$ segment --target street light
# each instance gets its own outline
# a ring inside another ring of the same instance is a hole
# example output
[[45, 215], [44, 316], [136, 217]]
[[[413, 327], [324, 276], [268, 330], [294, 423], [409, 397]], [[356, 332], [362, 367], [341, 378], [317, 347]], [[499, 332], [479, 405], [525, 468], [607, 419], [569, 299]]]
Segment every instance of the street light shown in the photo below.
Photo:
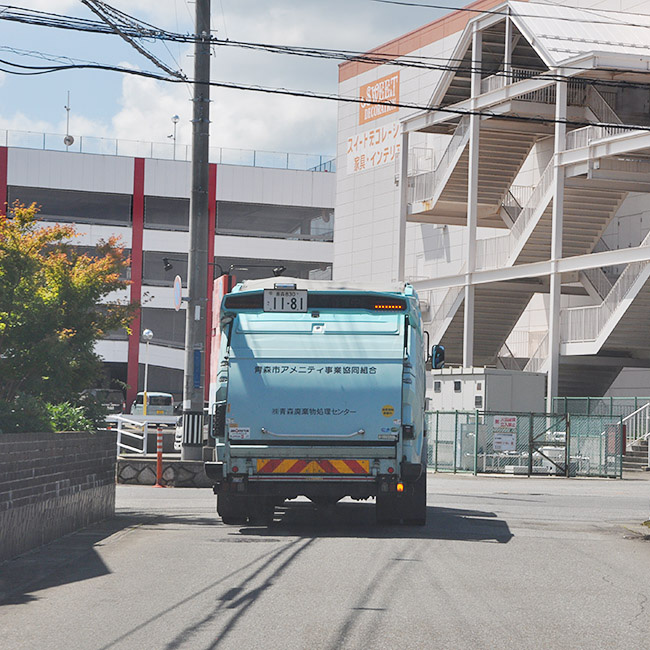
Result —
[[148, 386], [148, 374], [149, 352], [149, 343], [153, 336], [153, 332], [149, 329], [145, 329], [142, 333], [142, 338], [146, 341], [145, 362], [144, 382], [143, 403], [143, 415], [146, 416], [147, 414], [147, 410], [148, 396], [147, 392]]
[[173, 142], [173, 158], [175, 161], [176, 157], [176, 134], [177, 124], [179, 120], [180, 119], [178, 115], [174, 115], [170, 118], [173, 124], [173, 136], [172, 134]]

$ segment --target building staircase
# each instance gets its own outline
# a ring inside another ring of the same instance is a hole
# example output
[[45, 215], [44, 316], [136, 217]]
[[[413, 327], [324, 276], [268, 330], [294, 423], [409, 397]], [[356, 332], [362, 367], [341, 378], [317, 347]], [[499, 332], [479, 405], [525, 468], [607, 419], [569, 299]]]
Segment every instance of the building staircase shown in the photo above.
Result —
[[[535, 187], [518, 193], [512, 183], [536, 141], [548, 134], [521, 133], [505, 135], [499, 128], [490, 129], [490, 119], [481, 122], [479, 154], [479, 225], [494, 225], [498, 217], [500, 227], [510, 225], [507, 234], [477, 240], [476, 270], [502, 267], [550, 259], [553, 203], [553, 159], [548, 163]], [[592, 252], [629, 191], [628, 178], [638, 161], [619, 159], [608, 165], [605, 158], [594, 163], [587, 160], [588, 171], [579, 165], [567, 169], [564, 193], [563, 228], [563, 256], [568, 257]], [[582, 308], [586, 322], [593, 323], [587, 312], [600, 310], [599, 332], [605, 337], [600, 346], [606, 354], [628, 354], [630, 337], [639, 341], [650, 358], [650, 343], [646, 346], [642, 333], [650, 302], [650, 288], [642, 290], [640, 277], [628, 287], [633, 267], [622, 282], [614, 283], [600, 268], [581, 272], [577, 278], [589, 295], [602, 306]], [[466, 115], [460, 121], [437, 169], [412, 179], [409, 220], [454, 224], [466, 224], [469, 120]], [[515, 287], [502, 284], [475, 286], [474, 365], [494, 364], [502, 346], [535, 292], [530, 283]], [[620, 371], [620, 366], [581, 364], [575, 356], [585, 353], [575, 345], [564, 345], [564, 357], [560, 369], [560, 394], [602, 394]], [[463, 331], [463, 289], [456, 287], [448, 290], [433, 317], [433, 339], [445, 345], [449, 363], [462, 363]], [[621, 135], [620, 120], [610, 104], [613, 98], [606, 98], [592, 85], [583, 90], [585, 118], [612, 125], [575, 130], [567, 135], [567, 149], [584, 146], [594, 138], [601, 140]], [[525, 366], [528, 371], [546, 371], [548, 341], [544, 340]], [[583, 316], [574, 309], [562, 319], [570, 322], [572, 329]], [[563, 344], [575, 343], [563, 329]], [[544, 95], [546, 102], [555, 100], [552, 92]], [[606, 312], [608, 325], [601, 323]], [[526, 100], [540, 100], [538, 94]]]

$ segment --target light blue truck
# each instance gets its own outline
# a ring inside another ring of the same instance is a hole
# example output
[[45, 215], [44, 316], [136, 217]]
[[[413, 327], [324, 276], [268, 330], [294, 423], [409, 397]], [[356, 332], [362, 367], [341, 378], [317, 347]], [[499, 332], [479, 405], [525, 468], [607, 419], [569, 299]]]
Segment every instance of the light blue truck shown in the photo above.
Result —
[[287, 278], [241, 282], [224, 298], [220, 307], [221, 335], [217, 386], [211, 406], [215, 421], [216, 460], [206, 463], [206, 472], [214, 482], [218, 513], [225, 524], [270, 523], [275, 506], [302, 495], [318, 505], [334, 503], [346, 496], [361, 500], [375, 497], [377, 523], [426, 524], [427, 443], [424, 417], [425, 397], [425, 364], [443, 367], [445, 350], [435, 345], [427, 355], [418, 298], [412, 286], [403, 283], [379, 290], [360, 289], [338, 283]]

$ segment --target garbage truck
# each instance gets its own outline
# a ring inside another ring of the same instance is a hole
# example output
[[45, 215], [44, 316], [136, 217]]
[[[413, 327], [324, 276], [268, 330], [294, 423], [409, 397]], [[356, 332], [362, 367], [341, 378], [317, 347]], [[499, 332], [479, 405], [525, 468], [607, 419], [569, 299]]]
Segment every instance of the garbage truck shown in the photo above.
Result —
[[443, 346], [432, 346], [427, 352], [418, 297], [412, 286], [404, 282], [370, 289], [334, 282], [275, 277], [270, 279], [243, 281], [224, 297], [219, 307], [220, 341], [215, 391], [211, 391], [212, 431], [216, 439], [214, 460], [205, 463], [206, 473], [214, 483], [218, 513], [225, 524], [271, 523], [276, 505], [303, 495], [318, 506], [333, 504], [346, 496], [356, 500], [375, 499], [377, 523], [426, 524], [427, 446], [425, 420], [425, 366], [443, 367]]

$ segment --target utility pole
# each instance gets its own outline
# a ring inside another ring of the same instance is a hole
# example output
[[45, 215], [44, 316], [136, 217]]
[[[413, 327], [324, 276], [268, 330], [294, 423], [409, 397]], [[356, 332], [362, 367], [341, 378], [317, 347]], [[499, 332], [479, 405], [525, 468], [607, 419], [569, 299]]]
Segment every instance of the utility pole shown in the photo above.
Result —
[[183, 460], [202, 460], [203, 424], [205, 351], [208, 263], [209, 200], [208, 193], [209, 167], [209, 121], [210, 39], [210, 0], [196, 0], [195, 32], [197, 39], [195, 44], [192, 157], [192, 186], [190, 202], [190, 246], [188, 264], [188, 293], [186, 317], [183, 407], [183, 440], [181, 456]]

